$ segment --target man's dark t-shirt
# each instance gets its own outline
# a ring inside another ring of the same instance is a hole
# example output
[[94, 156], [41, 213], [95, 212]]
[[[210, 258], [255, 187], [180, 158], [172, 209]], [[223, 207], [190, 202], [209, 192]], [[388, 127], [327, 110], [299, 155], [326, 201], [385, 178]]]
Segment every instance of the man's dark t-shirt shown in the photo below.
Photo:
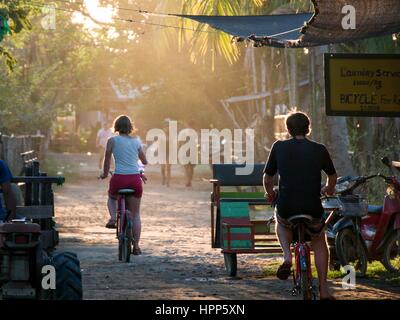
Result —
[[279, 175], [279, 194], [277, 204], [278, 215], [285, 219], [295, 215], [304, 214], [310, 215], [316, 218], [320, 218], [323, 214], [323, 210], [320, 199], [321, 183], [321, 171], [323, 171], [328, 175], [334, 175], [336, 171], [328, 151], [325, 146], [307, 139], [297, 139], [293, 138], [285, 141], [278, 141], [274, 143], [263, 173], [273, 177], [277, 172]]

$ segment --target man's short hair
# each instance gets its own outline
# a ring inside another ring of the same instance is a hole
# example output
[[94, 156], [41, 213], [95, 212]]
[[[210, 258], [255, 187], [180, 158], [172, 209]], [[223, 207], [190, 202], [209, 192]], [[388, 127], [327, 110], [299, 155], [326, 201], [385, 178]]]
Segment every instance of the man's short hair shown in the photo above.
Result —
[[311, 132], [310, 125], [311, 123], [309, 118], [307, 114], [302, 112], [291, 112], [293, 113], [289, 113], [286, 119], [286, 124], [287, 130], [291, 136], [295, 137], [296, 136], [306, 136]]
[[122, 134], [131, 134], [134, 130], [134, 128], [131, 120], [130, 117], [129, 117], [125, 115], [120, 115], [122, 116], [117, 117], [114, 122], [114, 131], [119, 133]]

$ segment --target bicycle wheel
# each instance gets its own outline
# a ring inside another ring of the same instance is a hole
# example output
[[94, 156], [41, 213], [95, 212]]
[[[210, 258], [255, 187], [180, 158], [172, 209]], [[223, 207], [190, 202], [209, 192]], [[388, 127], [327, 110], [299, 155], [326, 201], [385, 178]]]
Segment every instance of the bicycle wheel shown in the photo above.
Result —
[[120, 236], [121, 258], [123, 262], [130, 262], [130, 259], [132, 247], [131, 248], [132, 242], [131, 229], [130, 224], [126, 221], [123, 226], [123, 231], [121, 235]]
[[117, 217], [117, 226], [116, 233], [118, 241], [118, 257], [119, 261], [122, 261], [122, 246], [120, 230], [120, 215], [118, 212]]
[[301, 279], [301, 289], [303, 297], [303, 300], [312, 300], [313, 298], [312, 286], [308, 275], [308, 271], [301, 271], [300, 277]]
[[312, 284], [312, 280], [310, 276], [311, 274], [310, 268], [311, 268], [309, 255], [310, 253], [305, 243], [297, 247], [298, 252], [297, 253], [298, 256], [296, 262], [298, 263], [297, 270], [299, 270], [298, 278], [300, 277], [299, 285], [303, 296], [303, 300], [312, 300], [313, 296]]
[[362, 244], [362, 238], [357, 239], [357, 237], [353, 230], [347, 228], [338, 232], [335, 242], [336, 252], [341, 265], [346, 266], [348, 265], [354, 267], [357, 277], [364, 277], [367, 271], [367, 265], [368, 261], [366, 249]]

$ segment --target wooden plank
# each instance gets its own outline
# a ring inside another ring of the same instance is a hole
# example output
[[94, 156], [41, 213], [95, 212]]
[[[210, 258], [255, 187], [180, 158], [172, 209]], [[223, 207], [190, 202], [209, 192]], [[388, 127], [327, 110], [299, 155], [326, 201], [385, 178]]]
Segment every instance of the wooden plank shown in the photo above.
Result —
[[252, 240], [251, 233], [231, 233], [230, 237], [231, 241], [236, 240], [247, 240], [251, 241]]
[[51, 218], [54, 216], [53, 211], [53, 206], [17, 206], [17, 210], [16, 211], [17, 215], [31, 219], [42, 219]]
[[256, 248], [280, 248], [282, 247], [278, 244], [260, 244], [256, 242], [255, 245]]
[[223, 217], [222, 223], [224, 224], [231, 225], [235, 225], [233, 226], [239, 225], [239, 227], [251, 227], [252, 225], [249, 219], [245, 217], [240, 217], [236, 218], [232, 217]]
[[40, 183], [53, 183], [61, 185], [65, 182], [65, 178], [60, 176], [61, 177], [48, 177], [34, 176], [36, 177], [30, 176], [22, 176], [24, 177], [18, 176], [16, 176], [12, 178], [12, 182], [17, 183], [31, 183], [35, 184]]
[[264, 249], [266, 248], [260, 249], [256, 248], [252, 249], [234, 249], [232, 248], [231, 250], [225, 249], [222, 250], [223, 253], [233, 253], [244, 254], [248, 254], [271, 253], [282, 253], [282, 250], [277, 248], [272, 248]]
[[[235, 248], [242, 249], [251, 249], [253, 246], [251, 241], [249, 240], [231, 240], [230, 243], [230, 248], [233, 249], [237, 249]], [[229, 247], [228, 242], [227, 240], [224, 240], [224, 247], [227, 248]]]
[[237, 227], [232, 227], [234, 228], [230, 228], [231, 235], [232, 234], [246, 234], [251, 235], [251, 227], [242, 227], [244, 228], [240, 227], [241, 228]]
[[249, 221], [247, 222], [250, 223], [249, 216], [249, 210], [248, 205], [249, 204], [240, 202], [241, 203], [229, 202], [223, 202], [225, 203], [221, 203], [221, 217], [224, 218], [245, 218]]
[[245, 199], [243, 198], [256, 199], [265, 199], [264, 193], [262, 192], [221, 192], [220, 194], [221, 198], [239, 198]]

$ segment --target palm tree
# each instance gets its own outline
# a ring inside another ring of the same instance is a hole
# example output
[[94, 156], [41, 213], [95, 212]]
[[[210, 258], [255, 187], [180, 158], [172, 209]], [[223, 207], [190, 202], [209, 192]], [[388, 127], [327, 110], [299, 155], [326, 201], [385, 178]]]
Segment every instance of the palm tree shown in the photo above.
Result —
[[[289, 91], [291, 107], [295, 106], [298, 97], [297, 82], [297, 73], [296, 54], [288, 51], [284, 55], [285, 50], [270, 48], [256, 49], [249, 47], [244, 50], [240, 45], [232, 45], [231, 36], [221, 32], [206, 32], [213, 30], [207, 26], [188, 21], [191, 27], [195, 27], [198, 32], [194, 34], [186, 34], [185, 40], [189, 43], [193, 61], [210, 61], [213, 71], [215, 55], [221, 55], [231, 64], [237, 62], [243, 52], [245, 52], [251, 93], [255, 93], [279, 90], [285, 88], [286, 78], [285, 69], [287, 72], [287, 81], [293, 84]], [[312, 2], [305, 0], [300, 1], [286, 0], [271, 0], [267, 1], [253, 0], [206, 0], [202, 1], [192, 0], [183, 0], [182, 12], [186, 14], [209, 15], [242, 15], [276, 13], [274, 14], [291, 13], [298, 11], [310, 11]], [[270, 146], [275, 139], [274, 127], [275, 123], [275, 105], [277, 101], [273, 94], [268, 99], [256, 100], [248, 106], [246, 114], [241, 113], [238, 117], [248, 121], [242, 126], [249, 126], [253, 120], [254, 113], [261, 115], [264, 124], [260, 129], [256, 143], [261, 151], [260, 158], [266, 157], [263, 146]]]
[[[262, 14], [267, 14], [279, 8], [288, 9], [296, 11], [311, 11], [311, 1], [307, 0], [301, 0], [297, 1], [293, 0], [204, 0], [200, 1], [196, 0], [183, 0], [182, 14], [207, 15], [224, 15], [228, 16], [237, 15]], [[190, 39], [193, 56], [193, 60], [196, 61], [210, 55], [212, 64], [216, 53], [222, 55], [231, 63], [236, 62], [240, 56], [240, 51], [237, 46], [232, 46], [231, 37], [223, 32], [214, 32], [210, 33], [204, 32], [213, 30], [207, 26], [189, 21], [185, 21], [186, 25], [197, 26], [197, 31], [196, 36]]]
[[[311, 87], [311, 106], [309, 110], [313, 116], [315, 127], [315, 137], [322, 138], [329, 144], [336, 155], [339, 171], [350, 174], [354, 172], [348, 152], [349, 142], [346, 121], [340, 118], [325, 119], [330, 130], [325, 138], [323, 133], [326, 129], [321, 125], [321, 121], [324, 117], [320, 110], [323, 104], [324, 82], [322, 63], [323, 52], [318, 49], [312, 49], [310, 54], [309, 65], [309, 76]], [[192, 0], [185, 0], [182, 9], [183, 13], [210, 15], [229, 15], [267, 13], [286, 13], [300, 11], [312, 12], [313, 6], [310, 0], [284, 0], [254, 1], [206, 0], [202, 1]], [[277, 89], [274, 85], [277, 81], [274, 77], [273, 66], [283, 62], [284, 67], [280, 68], [281, 74], [286, 69], [286, 83], [289, 87], [289, 103], [293, 108], [298, 102], [298, 66], [300, 61], [304, 59], [304, 55], [298, 54], [292, 49], [281, 49], [267, 48], [262, 55], [256, 55], [262, 63], [254, 63], [255, 54], [252, 50], [252, 67], [249, 72], [253, 75], [253, 89], [257, 92], [257, 74], [261, 75], [261, 87], [267, 88], [271, 93]], [[195, 59], [209, 55], [221, 54], [231, 63], [237, 61], [241, 52], [238, 47], [231, 44], [230, 37], [219, 32], [214, 34], [197, 34], [191, 41], [191, 50]], [[271, 94], [270, 101], [270, 106], [264, 117], [267, 124], [267, 131], [263, 133], [270, 139], [274, 139], [274, 107], [276, 102]], [[257, 72], [257, 69], [265, 70], [265, 60], [267, 60], [267, 68], [269, 72]], [[198, 30], [208, 30], [206, 26], [198, 25]], [[266, 101], [263, 101], [263, 107], [266, 108]], [[267, 84], [265, 87], [265, 77], [267, 77]], [[334, 133], [339, 131], [339, 136]]]
[[[240, 51], [237, 46], [232, 46], [231, 36], [228, 35], [222, 32], [208, 32], [213, 30], [207, 26], [189, 21], [185, 22], [198, 30], [198, 34], [190, 39], [191, 48], [193, 53], [193, 62], [197, 62], [198, 60], [208, 56], [211, 60], [212, 68], [214, 69], [215, 56], [216, 54], [224, 56], [229, 63], [234, 63], [239, 59]], [[262, 8], [263, 4], [263, 0], [206, 0], [202, 1], [190, 0], [185, 0], [182, 7], [182, 11], [184, 14], [207, 15], [224, 15], [228, 16], [246, 14], [253, 14], [259, 12]]]

